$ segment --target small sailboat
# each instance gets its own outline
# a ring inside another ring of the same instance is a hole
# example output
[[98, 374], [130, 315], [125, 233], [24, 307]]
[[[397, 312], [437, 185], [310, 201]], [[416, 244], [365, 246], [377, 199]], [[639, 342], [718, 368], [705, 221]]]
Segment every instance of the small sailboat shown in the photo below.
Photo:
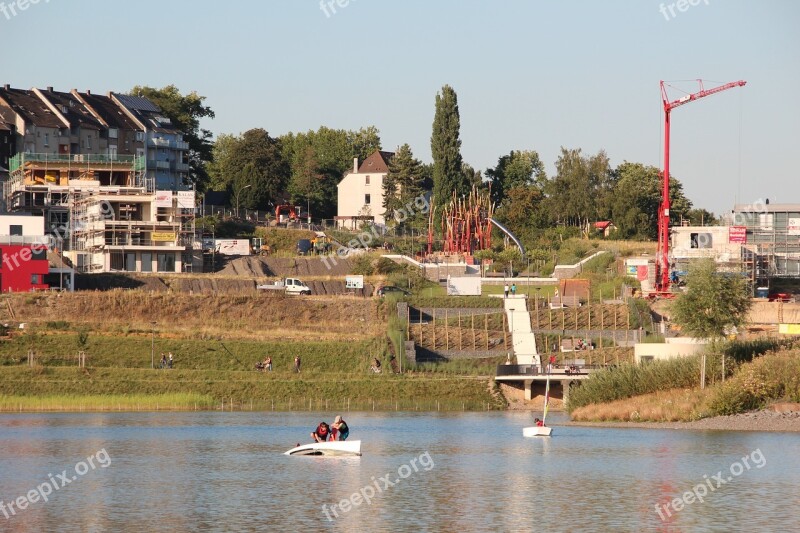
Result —
[[298, 446], [285, 452], [284, 455], [295, 456], [293, 455], [316, 456], [361, 456], [361, 440], [355, 440], [353, 441], [337, 441], [319, 442]]
[[526, 437], [547, 436], [551, 436], [553, 428], [545, 426], [547, 413], [548, 413], [549, 401], [550, 379], [550, 373], [548, 369], [544, 401], [542, 422], [542, 426], [523, 427], [523, 436]]

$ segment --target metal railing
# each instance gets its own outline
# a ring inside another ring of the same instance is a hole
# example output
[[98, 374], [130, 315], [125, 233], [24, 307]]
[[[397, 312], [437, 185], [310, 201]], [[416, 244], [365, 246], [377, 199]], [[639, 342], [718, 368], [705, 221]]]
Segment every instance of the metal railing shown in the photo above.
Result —
[[118, 165], [131, 167], [131, 169], [140, 170], [144, 168], [144, 158], [132, 155], [83, 154], [58, 154], [36, 153], [19, 153], [11, 158], [9, 162], [10, 170], [12, 173], [28, 163], [52, 164], [64, 164], [80, 166], [89, 165]]

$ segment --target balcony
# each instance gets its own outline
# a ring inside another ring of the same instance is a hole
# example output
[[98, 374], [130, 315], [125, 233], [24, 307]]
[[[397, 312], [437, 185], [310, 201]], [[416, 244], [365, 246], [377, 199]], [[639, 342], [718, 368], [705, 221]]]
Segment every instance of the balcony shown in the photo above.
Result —
[[189, 143], [184, 141], [177, 141], [174, 143], [174, 147], [178, 150], [182, 150], [184, 151], [189, 150]]
[[163, 148], [170, 148], [171, 143], [168, 139], [158, 138], [148, 138], [148, 145], [152, 147]]
[[179, 172], [188, 172], [189, 170], [189, 164], [183, 163], [175, 163], [174, 166], [174, 171]]

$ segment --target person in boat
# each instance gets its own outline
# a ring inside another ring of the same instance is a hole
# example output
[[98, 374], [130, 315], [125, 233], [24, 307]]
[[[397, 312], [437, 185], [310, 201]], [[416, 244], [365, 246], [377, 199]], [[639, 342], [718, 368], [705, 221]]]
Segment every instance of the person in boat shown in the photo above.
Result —
[[534, 422], [537, 427], [543, 427], [545, 426], [544, 421], [540, 420], [539, 418], [535, 418]]
[[342, 418], [341, 416], [337, 415], [335, 418], [334, 422], [331, 426], [331, 430], [332, 440], [337, 440], [337, 433], [338, 435], [338, 441], [345, 441], [349, 436], [349, 428], [346, 422]]
[[312, 439], [316, 442], [326, 442], [330, 435], [330, 429], [327, 423], [321, 421], [315, 431], [311, 433]]

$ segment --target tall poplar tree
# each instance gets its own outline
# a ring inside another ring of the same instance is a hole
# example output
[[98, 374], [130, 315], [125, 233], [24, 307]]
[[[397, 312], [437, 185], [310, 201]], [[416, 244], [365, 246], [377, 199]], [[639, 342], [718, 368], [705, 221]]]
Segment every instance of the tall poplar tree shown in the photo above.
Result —
[[460, 133], [460, 119], [456, 91], [446, 84], [436, 96], [435, 116], [433, 126], [431, 141], [431, 147], [433, 162], [434, 202], [438, 205], [444, 205], [452, 196], [453, 192], [460, 196], [469, 194], [472, 186], [463, 171], [462, 157], [460, 152], [461, 142], [459, 137]]

